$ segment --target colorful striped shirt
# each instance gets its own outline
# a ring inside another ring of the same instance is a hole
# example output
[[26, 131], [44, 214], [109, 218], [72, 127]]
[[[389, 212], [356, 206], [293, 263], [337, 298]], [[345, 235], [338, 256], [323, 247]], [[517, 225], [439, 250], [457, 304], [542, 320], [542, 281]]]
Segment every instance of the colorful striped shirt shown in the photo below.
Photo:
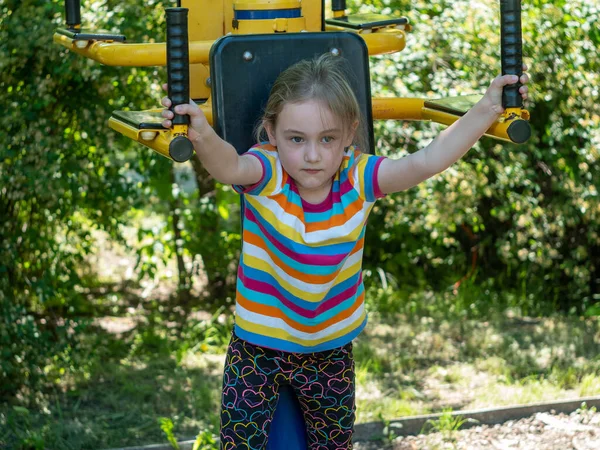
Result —
[[346, 151], [341, 165], [333, 180], [331, 191], [327, 199], [317, 206], [302, 201], [293, 179], [283, 169], [275, 148], [265, 143], [251, 149], [248, 153], [258, 158], [263, 167], [263, 178], [253, 186], [233, 186], [237, 192], [244, 194], [243, 243], [237, 283], [235, 333], [241, 338], [253, 344], [284, 351], [305, 353], [329, 350], [345, 345], [357, 336], [366, 325], [367, 317], [364, 304], [364, 288], [362, 280], [362, 260], [366, 221], [376, 199], [383, 196], [377, 183], [377, 173], [383, 157], [365, 154], [352, 147]]

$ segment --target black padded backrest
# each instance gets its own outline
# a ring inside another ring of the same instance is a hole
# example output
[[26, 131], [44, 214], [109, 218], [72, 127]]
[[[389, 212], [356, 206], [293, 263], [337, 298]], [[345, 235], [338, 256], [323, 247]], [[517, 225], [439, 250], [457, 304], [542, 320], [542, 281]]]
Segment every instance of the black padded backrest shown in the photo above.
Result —
[[[370, 148], [365, 150], [372, 152], [373, 144], [372, 114], [368, 55], [365, 43], [358, 35], [347, 32], [321, 32], [317, 33], [288, 33], [261, 35], [232, 35], [223, 37], [213, 44], [210, 57], [212, 101], [213, 105], [213, 127], [222, 138], [232, 144], [241, 155], [255, 144], [254, 131], [268, 99], [271, 88], [279, 74], [294, 63], [304, 59], [310, 59], [327, 52], [337, 53], [346, 60], [349, 81], [357, 98], [367, 125]], [[307, 449], [305, 425], [299, 404], [294, 392], [289, 386], [282, 386], [278, 405], [275, 413], [267, 450], [283, 449], [290, 450]], [[245, 205], [241, 196], [242, 211]]]
[[254, 35], [228, 35], [215, 42], [211, 50], [210, 61], [213, 110], [213, 127], [222, 138], [233, 145], [240, 155], [256, 144], [254, 130], [262, 114], [272, 86], [278, 75], [288, 67], [303, 59], [310, 59], [327, 52], [332, 52], [345, 59], [349, 81], [355, 93], [367, 125], [370, 148], [362, 150], [372, 153], [374, 147], [369, 65], [367, 48], [362, 38], [354, 33], [346, 32], [309, 32]]

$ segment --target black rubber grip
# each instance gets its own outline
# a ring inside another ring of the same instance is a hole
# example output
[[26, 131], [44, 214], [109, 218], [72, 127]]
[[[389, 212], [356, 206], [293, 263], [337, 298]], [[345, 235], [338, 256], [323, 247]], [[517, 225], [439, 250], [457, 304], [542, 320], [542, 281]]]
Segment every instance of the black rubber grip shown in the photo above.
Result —
[[67, 28], [71, 30], [76, 29], [80, 29], [81, 25], [80, 0], [65, 0], [65, 16]]
[[[172, 102], [171, 111], [177, 105], [189, 103], [190, 96], [189, 91], [189, 54], [188, 31], [188, 8], [166, 8], [167, 33], [166, 46], [168, 85], [168, 95]], [[176, 114], [171, 122], [175, 125], [185, 125], [189, 124], [189, 116]]]
[[332, 0], [332, 11], [345, 11], [346, 7], [346, 0]]
[[[522, 40], [521, 17], [521, 0], [500, 0], [501, 40], [501, 53], [502, 75], [516, 75], [520, 77], [522, 73]], [[508, 108], [519, 108], [523, 106], [522, 98], [519, 92], [521, 82], [516, 82], [518, 83], [503, 87], [503, 107]]]

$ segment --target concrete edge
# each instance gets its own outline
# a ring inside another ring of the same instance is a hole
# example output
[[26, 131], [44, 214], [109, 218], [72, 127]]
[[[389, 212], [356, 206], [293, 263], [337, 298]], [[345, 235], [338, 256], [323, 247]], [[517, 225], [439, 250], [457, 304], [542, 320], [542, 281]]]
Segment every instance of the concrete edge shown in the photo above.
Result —
[[[540, 412], [551, 412], [569, 414], [580, 408], [584, 402], [589, 407], [600, 409], [600, 396], [593, 396], [567, 400], [519, 405], [496, 408], [488, 408], [475, 410], [455, 411], [449, 413], [454, 417], [459, 417], [467, 420], [460, 429], [464, 429], [480, 425], [496, 425], [512, 420], [518, 420]], [[384, 429], [387, 425], [392, 428], [395, 435], [399, 436], [416, 435], [420, 434], [426, 424], [430, 421], [438, 420], [444, 413], [438, 413], [425, 415], [413, 416], [390, 420], [389, 423], [377, 422], [355, 424], [354, 441], [371, 441], [380, 439], [384, 437]], [[170, 450], [174, 448], [169, 444], [151, 444], [153, 445], [106, 449], [109, 450]], [[178, 441], [180, 450], [191, 450], [196, 439]]]

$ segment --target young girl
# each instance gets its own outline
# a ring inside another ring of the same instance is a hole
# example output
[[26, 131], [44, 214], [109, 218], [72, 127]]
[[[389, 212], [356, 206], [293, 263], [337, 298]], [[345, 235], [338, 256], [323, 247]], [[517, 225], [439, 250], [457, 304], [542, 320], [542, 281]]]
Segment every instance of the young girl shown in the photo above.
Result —
[[[376, 199], [388, 194], [405, 190], [446, 169], [465, 154], [502, 113], [502, 86], [518, 82], [518, 77], [510, 75], [496, 77], [479, 103], [420, 151], [400, 159], [390, 159], [361, 152], [367, 141], [358, 104], [336, 57], [325, 55], [314, 60], [301, 62], [284, 71], [273, 86], [257, 135], [258, 142], [267, 139], [242, 155], [215, 133], [198, 107], [193, 102], [175, 107], [177, 113], [190, 115], [191, 121], [188, 135], [201, 162], [217, 181], [232, 185], [244, 197], [243, 246], [238, 273], [235, 328], [227, 353], [224, 374], [221, 421], [221, 446], [225, 449], [264, 449], [266, 445], [280, 386], [291, 385], [299, 400], [306, 424], [310, 449], [351, 449], [355, 410], [355, 376], [351, 342], [367, 324], [361, 268], [366, 221]], [[526, 99], [528, 76], [521, 75], [521, 96]], [[166, 109], [163, 113], [165, 127], [170, 127], [173, 113]], [[171, 101], [165, 97], [161, 103], [169, 109]]]

